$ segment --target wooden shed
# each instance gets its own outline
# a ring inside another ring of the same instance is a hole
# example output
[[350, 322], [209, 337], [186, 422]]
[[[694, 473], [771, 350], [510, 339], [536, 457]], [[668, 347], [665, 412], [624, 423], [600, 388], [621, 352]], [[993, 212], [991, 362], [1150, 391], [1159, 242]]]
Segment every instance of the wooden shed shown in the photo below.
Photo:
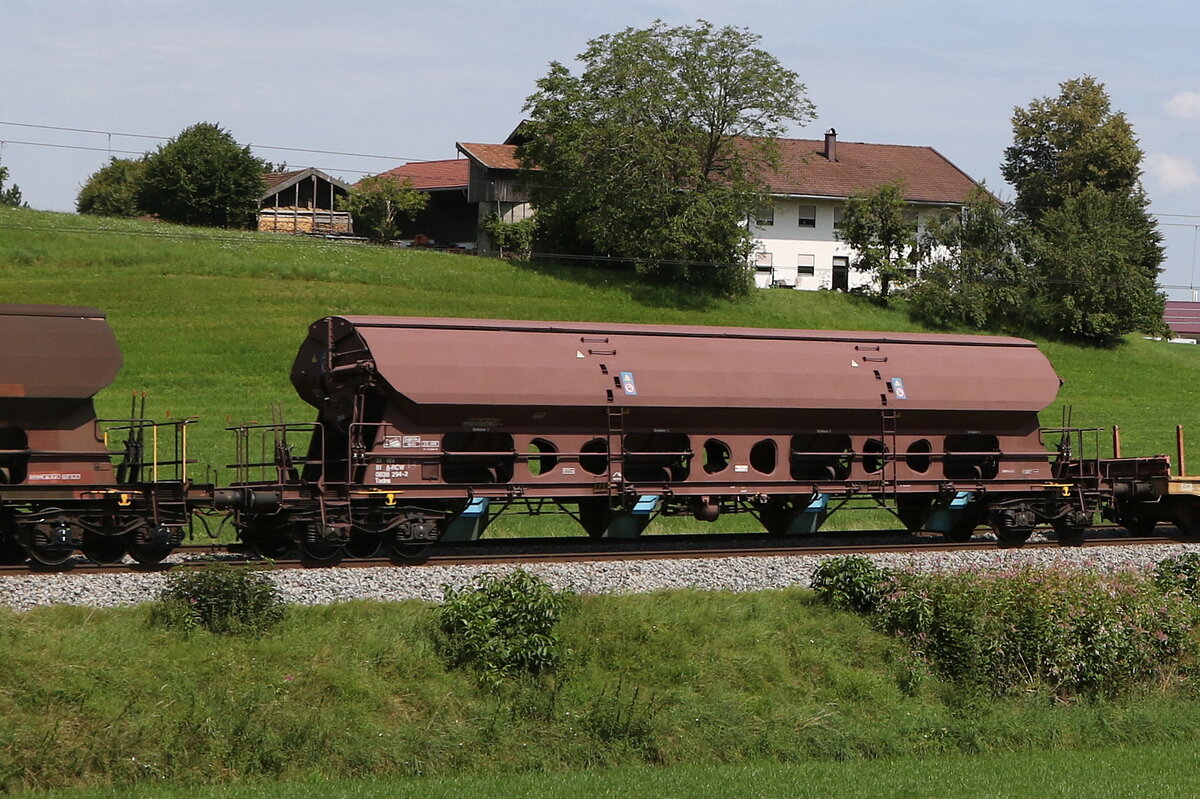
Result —
[[350, 235], [352, 231], [352, 220], [349, 212], [338, 210], [339, 200], [349, 194], [351, 186], [314, 168], [286, 172], [268, 173], [264, 176], [266, 189], [260, 200], [260, 210], [258, 216], [258, 230], [264, 232], [329, 235]]

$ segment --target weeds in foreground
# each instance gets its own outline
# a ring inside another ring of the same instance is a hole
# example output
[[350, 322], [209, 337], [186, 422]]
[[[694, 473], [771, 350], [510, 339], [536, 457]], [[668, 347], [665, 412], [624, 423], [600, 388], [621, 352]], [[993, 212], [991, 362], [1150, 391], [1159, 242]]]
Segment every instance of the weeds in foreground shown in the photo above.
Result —
[[998, 696], [1022, 690], [1046, 689], [1057, 696], [1110, 697], [1178, 675], [1189, 676], [1200, 656], [1200, 641], [1192, 632], [1200, 621], [1200, 605], [1194, 592], [1200, 559], [1164, 562], [1154, 575], [1082, 573], [1076, 569], [1026, 568], [1011, 572], [912, 573], [882, 570], [861, 555], [824, 563], [813, 576], [821, 599], [832, 606], [850, 608], [866, 615], [881, 629], [904, 641], [911, 653], [911, 682], [925, 669], [937, 677], [982, 688]]
[[192, 571], [173, 572], [167, 575], [167, 583], [151, 612], [151, 623], [188, 632], [201, 629], [220, 634], [261, 635], [281, 620], [285, 612], [279, 592], [272, 581], [261, 573], [242, 567], [233, 567], [226, 564], [212, 563]]

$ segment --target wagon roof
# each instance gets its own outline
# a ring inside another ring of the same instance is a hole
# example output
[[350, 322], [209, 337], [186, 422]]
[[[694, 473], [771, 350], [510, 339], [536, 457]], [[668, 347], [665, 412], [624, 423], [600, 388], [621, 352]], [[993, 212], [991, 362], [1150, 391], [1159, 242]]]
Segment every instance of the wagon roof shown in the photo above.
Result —
[[[1031, 341], [1009, 337], [588, 323], [348, 316], [335, 318], [352, 327], [365, 345], [380, 377], [397, 393], [417, 403], [433, 405], [600, 406], [610, 403], [632, 407], [851, 409], [890, 407], [909, 409], [1040, 411], [1055, 399], [1060, 382], [1048, 360]], [[320, 341], [322, 321], [312, 327], [312, 338]]]
[[106, 320], [104, 313], [94, 308], [70, 306], [26, 305], [0, 304], [0, 341], [20, 342], [20, 346], [0, 348], [0, 397], [63, 398], [87, 398], [111, 384], [122, 366], [122, 359], [115, 335]]

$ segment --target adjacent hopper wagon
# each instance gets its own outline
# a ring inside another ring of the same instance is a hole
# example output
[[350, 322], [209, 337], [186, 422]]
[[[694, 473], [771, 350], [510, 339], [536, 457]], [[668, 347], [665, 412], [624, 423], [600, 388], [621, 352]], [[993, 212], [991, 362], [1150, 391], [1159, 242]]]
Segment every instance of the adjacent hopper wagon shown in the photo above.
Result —
[[[658, 513], [714, 521], [730, 513], [751, 513], [768, 532], [783, 535], [816, 531], [833, 510], [851, 500], [866, 500], [893, 511], [909, 529], [939, 530], [951, 538], [966, 538], [981, 523], [990, 524], [1004, 543], [1020, 544], [1037, 524], [1052, 524], [1066, 542], [1081, 537], [1096, 512], [1111, 504], [1115, 481], [1133, 482], [1165, 467], [1162, 460], [1085, 470], [1058, 441], [1044, 441], [1038, 414], [1054, 400], [1061, 381], [1032, 341], [1007, 337], [352, 316], [331, 316], [313, 323], [293, 365], [292, 380], [300, 396], [318, 410], [315, 424], [241, 427], [238, 483], [218, 493], [218, 505], [236, 509], [243, 538], [268, 555], [297, 542], [312, 558], [373, 551], [382, 544], [402, 553], [433, 541], [475, 539], [499, 513], [567, 512], [593, 537], [637, 536]], [[252, 435], [269, 435], [270, 460], [250, 459]]]
[[[128, 554], [145, 563], [162, 560], [181, 539], [188, 515], [183, 459], [165, 455], [158, 461], [158, 451], [144, 444], [157, 425], [141, 420], [98, 420], [92, 396], [112, 383], [123, 364], [117, 341], [102, 312], [85, 306], [0, 305], [0, 399], [0, 559], [9, 561], [29, 558], [46, 565], [61, 565], [79, 549], [95, 561], [112, 562]], [[180, 443], [185, 422], [176, 422], [163, 431], [163, 442]]]

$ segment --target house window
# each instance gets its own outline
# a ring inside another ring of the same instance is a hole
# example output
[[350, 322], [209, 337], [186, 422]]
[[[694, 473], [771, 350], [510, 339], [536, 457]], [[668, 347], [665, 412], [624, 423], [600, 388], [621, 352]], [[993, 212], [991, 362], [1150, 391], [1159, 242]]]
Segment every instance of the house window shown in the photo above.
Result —
[[815, 255], [809, 254], [798, 254], [797, 271], [798, 275], [815, 275]]
[[774, 208], [773, 204], [768, 204], [759, 208], [756, 214], [756, 221], [759, 226], [773, 226], [774, 220]]
[[917, 227], [919, 223], [919, 216], [917, 210], [913, 209], [908, 209], [903, 212], [903, 220], [904, 224], [913, 228]]
[[798, 221], [799, 227], [806, 228], [815, 228], [816, 224], [816, 205], [800, 205]]
[[770, 271], [773, 264], [773, 256], [771, 252], [759, 252], [755, 253], [755, 264], [759, 272], [760, 271], [765, 271]]
[[833, 210], [833, 226], [835, 230], [841, 229], [842, 225], [844, 210], [844, 206], [835, 206]]

